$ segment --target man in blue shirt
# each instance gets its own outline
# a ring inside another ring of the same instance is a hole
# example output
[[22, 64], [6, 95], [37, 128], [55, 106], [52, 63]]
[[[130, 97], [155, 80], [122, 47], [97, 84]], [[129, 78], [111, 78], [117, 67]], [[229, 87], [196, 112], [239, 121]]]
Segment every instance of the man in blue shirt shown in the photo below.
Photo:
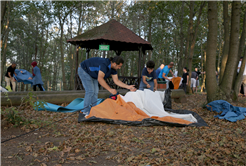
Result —
[[144, 90], [146, 88], [152, 90], [152, 91], [157, 90], [157, 77], [156, 73], [154, 69], [155, 65], [154, 61], [148, 61], [145, 68], [142, 71], [142, 78], [140, 83], [139, 90]]
[[163, 68], [164, 68], [164, 66], [166, 65], [162, 64], [160, 66], [156, 71], [156, 72], [157, 78], [158, 76]]
[[174, 65], [173, 61], [172, 63], [171, 61], [170, 64], [165, 66], [161, 71], [159, 75], [158, 76], [158, 80], [161, 80], [166, 81], [164, 80], [168, 81], [167, 80], [171, 81], [172, 80], [167, 77], [167, 76], [169, 72], [171, 73], [174, 78], [174, 75], [172, 71], [173, 70], [171, 70]]
[[108, 76], [112, 76], [112, 78], [115, 84], [123, 88], [124, 88], [128, 89], [132, 91], [136, 91], [134, 85], [129, 85], [125, 84], [118, 79], [117, 70], [121, 68], [124, 62], [124, 60], [119, 56], [117, 56], [113, 58], [104, 58], [96, 57], [88, 59], [80, 63], [80, 65], [78, 68], [78, 74], [82, 82], [83, 86], [85, 89], [84, 108], [85, 106], [84, 113], [85, 115], [89, 115], [90, 111], [90, 105], [95, 106], [98, 96], [99, 86], [98, 88], [98, 83], [112, 94], [114, 95], [118, 93], [117, 92], [116, 89], [112, 89], [106, 82], [104, 79], [110, 77]]

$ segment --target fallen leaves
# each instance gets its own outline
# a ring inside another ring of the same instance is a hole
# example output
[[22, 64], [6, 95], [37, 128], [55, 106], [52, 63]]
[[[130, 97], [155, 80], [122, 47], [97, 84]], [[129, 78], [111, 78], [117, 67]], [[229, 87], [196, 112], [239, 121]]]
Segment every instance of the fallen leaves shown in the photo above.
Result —
[[[211, 127], [179, 127], [163, 126], [141, 127], [118, 125], [113, 125], [101, 123], [82, 123], [78, 124], [76, 120], [78, 115], [76, 114], [67, 119], [36, 133], [26, 137], [25, 141], [18, 139], [21, 143], [11, 144], [6, 147], [2, 145], [3, 156], [2, 160], [15, 161], [19, 161], [17, 155], [13, 155], [16, 150], [23, 152], [21, 156], [25, 162], [29, 157], [32, 162], [37, 162], [33, 165], [54, 165], [59, 166], [63, 164], [73, 165], [82, 163], [86, 165], [123, 165], [212, 165], [246, 165], [246, 120], [241, 120], [236, 123], [232, 123], [214, 118], [214, 113], [200, 107], [206, 99], [206, 95], [200, 95], [196, 94], [187, 96], [189, 99], [187, 103], [173, 103], [173, 109], [184, 109], [196, 111]], [[69, 115], [69, 113], [40, 112], [32, 110], [25, 110], [22, 115], [28, 119], [38, 119], [44, 124], [49, 123]], [[24, 132], [24, 130], [36, 128], [40, 124], [25, 124], [20, 131]], [[246, 106], [242, 101], [239, 106]], [[15, 150], [8, 150], [9, 146]], [[14, 133], [13, 131], [10, 136]]]

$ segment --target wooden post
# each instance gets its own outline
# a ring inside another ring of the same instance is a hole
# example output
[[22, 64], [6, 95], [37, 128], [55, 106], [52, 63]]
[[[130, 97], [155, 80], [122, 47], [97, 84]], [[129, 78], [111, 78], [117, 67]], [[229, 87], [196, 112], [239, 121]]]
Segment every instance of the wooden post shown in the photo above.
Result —
[[142, 46], [140, 46], [139, 49], [139, 56], [138, 69], [138, 86], [140, 86], [141, 76], [141, 65], [142, 51]]
[[74, 88], [74, 90], [77, 90], [78, 82], [77, 82], [78, 68], [79, 64], [78, 66], [78, 58], [79, 60], [78, 55], [79, 47], [77, 44], [76, 53], [76, 61], [75, 74]]

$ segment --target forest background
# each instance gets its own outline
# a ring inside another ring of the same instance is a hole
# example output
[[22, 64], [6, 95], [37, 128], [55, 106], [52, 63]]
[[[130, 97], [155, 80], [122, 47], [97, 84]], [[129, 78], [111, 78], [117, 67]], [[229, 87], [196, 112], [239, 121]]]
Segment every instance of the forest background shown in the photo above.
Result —
[[[1, 1], [1, 85], [5, 85], [4, 78], [6, 70], [12, 61], [16, 61], [19, 69], [25, 69], [31, 72], [31, 62], [36, 60], [41, 71], [45, 89], [50, 90], [70, 90], [74, 89], [75, 72], [77, 68], [75, 61], [76, 47], [66, 42], [66, 40], [70, 39], [95, 27], [114, 19], [121, 23], [138, 35], [152, 44], [153, 51], [147, 51], [144, 61], [153, 60], [156, 64], [156, 69], [162, 63], [166, 65], [172, 61], [175, 63], [174, 70], [178, 70], [178, 75], [182, 76], [182, 67], [188, 67], [192, 72], [196, 66], [201, 71], [209, 71], [206, 75], [202, 75], [202, 91], [205, 87], [205, 81], [207, 77], [208, 102], [217, 98], [236, 99], [235, 89], [238, 89], [242, 72], [237, 79], [235, 73], [238, 63], [239, 57], [244, 56], [243, 66], [246, 60], [245, 42], [246, 20], [246, 1], [228, 2], [182, 1], [82, 1]], [[125, 63], [119, 73], [122, 76], [137, 76], [138, 52], [122, 52], [121, 56], [125, 59]], [[98, 57], [103, 55], [103, 51], [95, 50], [90, 50], [90, 57]], [[86, 49], [79, 49], [79, 63], [85, 60]], [[22, 91], [30, 89], [30, 85], [19, 84], [17, 90]], [[215, 79], [215, 71], [221, 71], [218, 86]], [[107, 51], [106, 57], [117, 55], [112, 51]], [[227, 81], [231, 79], [236, 81]]]

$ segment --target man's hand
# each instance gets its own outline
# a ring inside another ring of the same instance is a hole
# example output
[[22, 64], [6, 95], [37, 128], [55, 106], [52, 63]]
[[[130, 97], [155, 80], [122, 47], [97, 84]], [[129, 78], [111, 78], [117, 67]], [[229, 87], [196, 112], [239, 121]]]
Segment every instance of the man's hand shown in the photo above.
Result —
[[147, 88], [150, 88], [151, 87], [148, 83], [147, 86]]
[[129, 85], [127, 89], [129, 89], [131, 91], [136, 91], [136, 88], [134, 86], [136, 85]]
[[32, 78], [30, 76], [28, 79], [32, 80]]
[[157, 91], [157, 87], [154, 87], [154, 91]]
[[185, 84], [188, 85], [188, 83]]
[[116, 89], [110, 89], [109, 91], [112, 95], [116, 95], [117, 93]]
[[[15, 75], [16, 76], [17, 76], [16, 72]], [[22, 71], [21, 72], [22, 74]]]
[[16, 81], [14, 77], [12, 77], [12, 80], [15, 82]]
[[23, 73], [23, 71], [19, 71], [22, 73]]

